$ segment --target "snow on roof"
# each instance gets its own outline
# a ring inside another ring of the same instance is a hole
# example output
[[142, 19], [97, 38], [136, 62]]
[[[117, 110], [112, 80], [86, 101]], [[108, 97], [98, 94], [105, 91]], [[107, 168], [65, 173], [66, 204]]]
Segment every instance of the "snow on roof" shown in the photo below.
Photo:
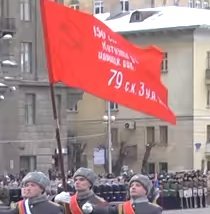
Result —
[[0, 82], [0, 87], [6, 87], [6, 85]]
[[[167, 7], [160, 7], [154, 8], [140, 9], [134, 10], [124, 14], [122, 13], [117, 16], [109, 18], [109, 13], [95, 15], [95, 17], [102, 21], [115, 32], [131, 32], [136, 31], [155, 30], [167, 28], [181, 28], [197, 26], [210, 28], [210, 10], [204, 9], [200, 9], [184, 7], [172, 6]], [[141, 21], [130, 22], [132, 15], [138, 12], [143, 15], [150, 12], [150, 15]]]

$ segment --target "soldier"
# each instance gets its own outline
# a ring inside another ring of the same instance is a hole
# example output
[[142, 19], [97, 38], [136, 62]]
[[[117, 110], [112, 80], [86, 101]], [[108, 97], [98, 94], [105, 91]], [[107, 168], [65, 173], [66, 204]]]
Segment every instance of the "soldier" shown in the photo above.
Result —
[[131, 214], [129, 213], [138, 214], [161, 214], [163, 209], [159, 206], [149, 202], [148, 197], [147, 197], [152, 187], [152, 183], [148, 177], [144, 175], [140, 174], [135, 174], [131, 179], [129, 183], [129, 200], [126, 201], [121, 204], [109, 206], [104, 208], [100, 207], [93, 207], [93, 214]]
[[48, 201], [45, 192], [46, 187], [48, 186], [50, 182], [49, 180], [44, 173], [40, 172], [30, 172], [23, 178], [22, 182], [23, 186], [22, 191], [22, 196], [24, 199], [18, 202], [16, 207], [15, 208], [8, 211], [1, 211], [0, 214], [29, 214], [27, 213], [34, 214], [46, 214], [46, 212], [52, 214], [62, 214], [64, 213], [63, 208], [59, 205], [50, 201]]
[[6, 210], [9, 209], [9, 194], [8, 189], [4, 188], [5, 187], [0, 187], [0, 213], [2, 210]]
[[95, 205], [103, 206], [107, 205], [107, 202], [103, 199], [96, 195], [93, 191], [93, 186], [97, 178], [96, 174], [90, 169], [81, 167], [75, 172], [73, 177], [74, 181], [74, 185], [76, 192], [73, 196], [70, 196], [70, 194], [65, 192], [63, 192], [59, 194], [55, 197], [54, 201], [60, 203], [68, 203], [69, 205], [70, 212], [73, 214], [79, 213], [83, 213], [83, 209], [85, 209], [86, 205], [87, 202], [92, 204]]

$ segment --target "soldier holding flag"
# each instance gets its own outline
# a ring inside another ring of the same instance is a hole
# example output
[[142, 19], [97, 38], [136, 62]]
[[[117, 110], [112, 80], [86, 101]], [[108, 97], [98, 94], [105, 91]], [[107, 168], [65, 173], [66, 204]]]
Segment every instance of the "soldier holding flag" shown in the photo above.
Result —
[[[77, 193], [70, 197], [70, 193], [66, 192], [62, 192], [55, 197], [54, 201], [60, 203], [68, 203], [69, 205], [70, 213], [75, 214], [86, 212], [92, 205], [95, 206], [103, 206], [108, 205], [106, 201], [95, 194], [92, 189], [95, 182], [97, 178], [97, 176], [92, 169], [81, 167], [75, 172], [73, 177], [74, 181], [74, 185], [76, 192]], [[92, 210], [91, 208], [90, 213]]]

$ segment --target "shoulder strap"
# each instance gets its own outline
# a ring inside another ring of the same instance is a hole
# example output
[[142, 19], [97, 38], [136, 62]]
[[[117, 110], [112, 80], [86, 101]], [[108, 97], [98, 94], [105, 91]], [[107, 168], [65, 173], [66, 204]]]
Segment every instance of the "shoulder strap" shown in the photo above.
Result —
[[118, 214], [123, 214], [123, 204], [119, 204], [118, 207]]
[[18, 208], [19, 214], [26, 214], [25, 206], [24, 205], [24, 200], [22, 200], [18, 202]]
[[69, 207], [72, 214], [83, 214], [83, 213], [78, 204], [77, 200], [77, 196], [75, 193], [70, 199]]
[[126, 214], [135, 214], [134, 210], [130, 201], [125, 201], [123, 204], [123, 213]]

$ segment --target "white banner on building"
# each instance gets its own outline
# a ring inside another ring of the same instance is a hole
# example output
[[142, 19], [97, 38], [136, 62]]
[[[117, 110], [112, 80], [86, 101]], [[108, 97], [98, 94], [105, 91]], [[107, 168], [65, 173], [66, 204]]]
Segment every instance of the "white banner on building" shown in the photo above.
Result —
[[94, 165], [104, 165], [105, 163], [105, 150], [104, 149], [94, 148], [94, 155], [93, 153], [94, 159]]

